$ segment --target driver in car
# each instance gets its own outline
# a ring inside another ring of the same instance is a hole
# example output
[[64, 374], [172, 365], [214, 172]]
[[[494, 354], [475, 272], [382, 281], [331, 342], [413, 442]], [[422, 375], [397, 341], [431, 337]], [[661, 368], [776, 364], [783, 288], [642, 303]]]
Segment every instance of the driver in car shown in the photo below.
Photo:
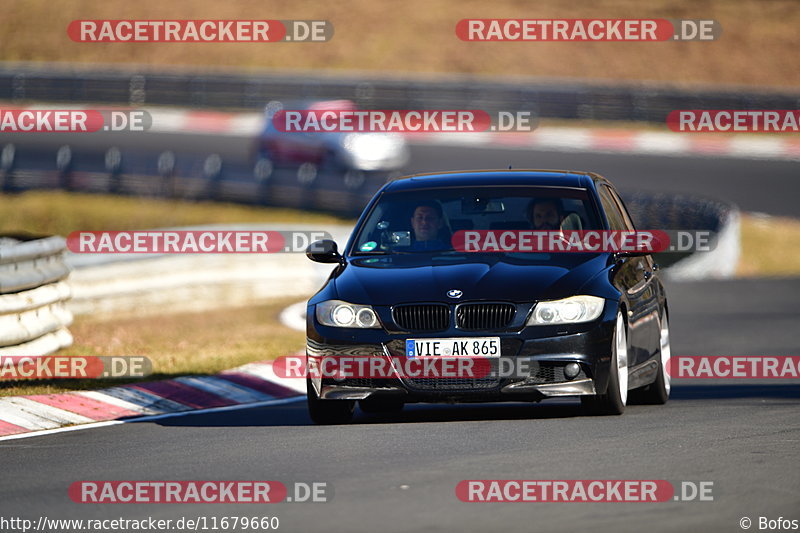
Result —
[[564, 217], [564, 212], [563, 207], [559, 199], [555, 198], [538, 198], [531, 201], [527, 209], [528, 217], [532, 224], [534, 229], [543, 231], [548, 230], [560, 230]]
[[411, 246], [411, 250], [442, 250], [450, 247], [440, 237], [440, 232], [445, 225], [443, 212], [441, 206], [436, 202], [432, 201], [418, 204], [413, 213], [411, 219], [411, 223], [414, 239]]

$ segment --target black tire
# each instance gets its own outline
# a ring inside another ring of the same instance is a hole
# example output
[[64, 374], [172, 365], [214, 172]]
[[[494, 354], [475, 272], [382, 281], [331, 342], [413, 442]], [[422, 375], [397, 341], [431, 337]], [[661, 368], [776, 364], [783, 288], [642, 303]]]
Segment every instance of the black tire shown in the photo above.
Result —
[[[627, 379], [624, 379], [625, 392], [623, 393], [620, 383], [619, 364], [619, 357], [625, 357], [623, 370], [627, 373], [627, 337], [623, 318], [620, 312], [617, 317], [617, 321], [611, 347], [611, 357], [608, 387], [604, 394], [581, 397], [582, 406], [587, 413], [593, 415], [619, 415], [624, 412], [627, 401]], [[624, 344], [625, 354], [618, 353], [618, 336], [622, 336], [619, 342]]]
[[404, 408], [405, 403], [401, 398], [387, 397], [373, 397], [358, 401], [360, 409], [366, 413], [377, 414], [399, 412]]
[[355, 401], [351, 400], [323, 400], [319, 399], [310, 379], [307, 379], [307, 403], [310, 417], [314, 423], [322, 425], [345, 424], [351, 421], [353, 417], [355, 406]]

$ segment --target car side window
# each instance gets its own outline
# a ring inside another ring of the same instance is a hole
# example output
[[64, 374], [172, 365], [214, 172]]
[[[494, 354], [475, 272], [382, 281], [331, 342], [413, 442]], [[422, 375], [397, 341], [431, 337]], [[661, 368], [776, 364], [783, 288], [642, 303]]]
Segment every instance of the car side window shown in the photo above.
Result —
[[601, 185], [597, 190], [611, 230], [623, 231], [627, 229], [619, 208], [613, 198], [610, 191], [606, 185]]
[[619, 208], [619, 210], [627, 227], [628, 230], [635, 231], [635, 226], [631, 218], [624, 203], [618, 193], [613, 188], [609, 188], [611, 194]]

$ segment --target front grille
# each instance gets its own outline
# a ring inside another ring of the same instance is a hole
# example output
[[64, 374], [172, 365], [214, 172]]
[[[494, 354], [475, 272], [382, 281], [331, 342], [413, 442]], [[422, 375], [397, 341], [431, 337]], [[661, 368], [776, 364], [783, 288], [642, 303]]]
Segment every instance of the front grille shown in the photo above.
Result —
[[408, 377], [404, 380], [410, 388], [418, 390], [433, 391], [458, 391], [481, 390], [492, 389], [498, 387], [500, 383], [499, 372], [499, 364], [497, 359], [489, 359], [489, 368], [485, 375], [481, 372], [476, 372], [476, 376], [482, 377], [474, 377], [467, 374], [463, 376], [453, 377], [452, 375], [447, 377]]
[[393, 317], [395, 322], [400, 328], [411, 331], [441, 331], [447, 329], [449, 325], [449, 306], [442, 304], [414, 304], [396, 306], [393, 310]]
[[407, 378], [406, 382], [410, 388], [421, 390], [462, 390], [487, 389], [496, 388], [499, 384], [499, 379], [495, 377], [467, 378], [442, 378], [434, 377], [432, 378]]
[[516, 308], [513, 304], [507, 303], [476, 303], [472, 304], [462, 304], [457, 307], [456, 314], [456, 323], [457, 327], [467, 330], [492, 330], [505, 328], [510, 324], [514, 317]]
[[357, 387], [361, 387], [372, 388], [376, 387], [374, 378], [348, 378], [342, 382], [334, 383], [338, 385]]
[[326, 384], [339, 386], [358, 387], [375, 389], [396, 387], [401, 384], [395, 378], [348, 378], [340, 382], [333, 380], [326, 380]]

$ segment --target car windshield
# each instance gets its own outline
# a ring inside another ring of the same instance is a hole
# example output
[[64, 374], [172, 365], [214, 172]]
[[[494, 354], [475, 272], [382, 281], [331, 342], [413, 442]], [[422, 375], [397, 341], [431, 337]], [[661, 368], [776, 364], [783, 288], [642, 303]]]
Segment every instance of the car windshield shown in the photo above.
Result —
[[357, 233], [357, 237], [351, 250], [351, 255], [394, 254], [454, 254], [452, 236], [460, 230], [550, 230], [567, 229], [576, 230], [603, 229], [587, 189], [552, 187], [455, 187], [384, 193], [374, 206]]

